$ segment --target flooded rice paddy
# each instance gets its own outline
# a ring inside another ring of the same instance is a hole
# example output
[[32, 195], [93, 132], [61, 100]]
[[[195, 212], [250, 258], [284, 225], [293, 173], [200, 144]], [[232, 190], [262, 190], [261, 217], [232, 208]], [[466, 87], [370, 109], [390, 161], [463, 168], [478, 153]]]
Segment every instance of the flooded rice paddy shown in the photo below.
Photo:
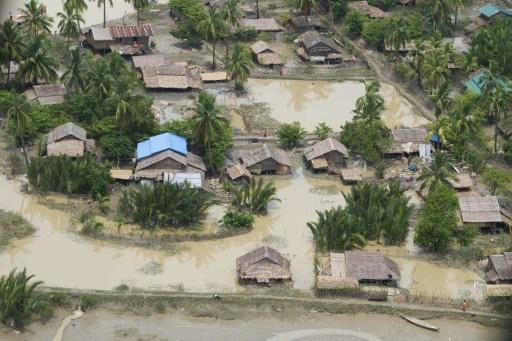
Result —
[[[352, 119], [357, 98], [364, 95], [364, 83], [348, 81], [340, 82], [267, 79], [250, 79], [247, 86], [248, 94], [243, 100], [256, 103], [263, 102], [268, 104], [271, 116], [281, 122], [288, 122], [299, 121], [308, 131], [312, 131], [320, 122], [324, 122], [337, 131], [342, 124]], [[393, 86], [381, 82], [381, 92], [385, 99], [386, 108], [382, 115], [382, 119], [388, 127], [415, 127], [425, 125], [429, 121], [415, 112], [413, 106], [397, 92]]]

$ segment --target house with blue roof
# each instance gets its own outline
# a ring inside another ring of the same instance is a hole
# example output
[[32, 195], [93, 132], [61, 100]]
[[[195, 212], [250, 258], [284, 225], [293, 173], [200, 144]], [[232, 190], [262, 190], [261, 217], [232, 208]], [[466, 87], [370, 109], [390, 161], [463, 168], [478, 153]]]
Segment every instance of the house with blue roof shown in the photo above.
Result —
[[150, 138], [137, 144], [136, 156], [137, 162], [135, 170], [135, 179], [147, 179], [155, 181], [163, 181], [165, 173], [199, 173], [204, 177], [207, 169], [201, 157], [190, 152], [187, 147], [187, 142], [185, 138], [171, 133], [163, 133]]
[[487, 4], [479, 9], [479, 15], [473, 19], [473, 21], [465, 27], [465, 31], [471, 32], [479, 29], [480, 27], [488, 25], [489, 23], [497, 17], [503, 17], [512, 16], [512, 8], [506, 8], [492, 4]]
[[[491, 71], [484, 69], [480, 69], [471, 74], [467, 80], [463, 84], [466, 89], [479, 95], [481, 95], [483, 90], [485, 75]], [[512, 91], [512, 84], [508, 79], [503, 78], [498, 80], [498, 81], [504, 88], [508, 92]]]

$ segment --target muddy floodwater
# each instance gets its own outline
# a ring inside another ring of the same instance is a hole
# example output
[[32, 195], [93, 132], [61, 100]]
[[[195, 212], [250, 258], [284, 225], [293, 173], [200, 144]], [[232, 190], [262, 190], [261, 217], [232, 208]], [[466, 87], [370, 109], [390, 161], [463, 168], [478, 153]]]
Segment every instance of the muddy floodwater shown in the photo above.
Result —
[[[320, 122], [324, 122], [331, 127], [336, 130], [347, 121], [352, 119], [357, 98], [364, 95], [364, 83], [348, 81], [340, 82], [296, 80], [262, 79], [249, 79], [247, 100], [251, 102], [266, 102], [271, 110], [271, 116], [281, 122], [288, 122], [299, 121], [307, 130], [312, 131]], [[417, 113], [416, 113], [412, 105], [396, 91], [394, 87], [385, 83], [381, 83], [381, 92], [385, 100], [386, 109], [381, 117], [388, 127], [415, 127], [425, 125], [429, 121]]]
[[[309, 290], [314, 282], [313, 255], [314, 251], [311, 234], [305, 223], [316, 218], [315, 210], [321, 210], [344, 203], [340, 190], [349, 190], [336, 178], [313, 178], [304, 174], [298, 163], [292, 176], [274, 178], [281, 202], [272, 203], [267, 216], [257, 218], [254, 229], [248, 234], [215, 241], [188, 242], [181, 245], [177, 254], [171, 255], [164, 252], [135, 247], [123, 247], [82, 237], [69, 231], [70, 216], [62, 211], [50, 209], [38, 203], [37, 196], [20, 193], [20, 183], [9, 181], [0, 176], [0, 207], [20, 213], [35, 225], [37, 232], [33, 236], [15, 241], [0, 254], [0, 273], [6, 273], [15, 267], [25, 267], [50, 286], [90, 289], [111, 289], [122, 283], [148, 289], [171, 289], [182, 288], [188, 291], [232, 291], [241, 290], [236, 281], [235, 261], [237, 257], [262, 245], [269, 245], [278, 249], [291, 260], [294, 287]], [[161, 271], [156, 274], [148, 274], [142, 270], [149, 262], [161, 264]], [[220, 217], [219, 210], [217, 206], [211, 217]]]

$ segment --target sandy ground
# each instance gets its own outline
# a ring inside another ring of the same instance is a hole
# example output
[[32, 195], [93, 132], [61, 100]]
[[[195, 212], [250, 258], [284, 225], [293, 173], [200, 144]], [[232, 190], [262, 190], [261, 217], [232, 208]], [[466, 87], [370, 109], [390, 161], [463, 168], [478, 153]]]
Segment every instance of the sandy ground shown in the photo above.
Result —
[[[486, 327], [471, 322], [447, 320], [435, 320], [429, 321], [441, 328], [441, 332], [432, 332], [412, 325], [398, 317], [371, 314], [335, 315], [313, 312], [306, 315], [281, 317], [269, 316], [258, 318], [227, 321], [208, 318], [192, 318], [177, 314], [156, 314], [149, 316], [139, 316], [131, 314], [116, 314], [104, 309], [98, 309], [84, 314], [80, 319], [72, 321], [65, 331], [63, 340], [93, 340], [97, 341], [118, 340], [138, 341], [155, 340], [267, 340], [349, 340], [353, 341], [366, 340], [426, 340], [503, 341], [508, 340], [510, 335], [506, 330]], [[60, 312], [58, 316], [46, 325], [32, 324], [25, 333], [16, 335], [11, 331], [0, 329], [0, 339], [7, 341], [32, 340], [51, 340], [66, 312]], [[287, 337], [293, 332], [294, 337]]]

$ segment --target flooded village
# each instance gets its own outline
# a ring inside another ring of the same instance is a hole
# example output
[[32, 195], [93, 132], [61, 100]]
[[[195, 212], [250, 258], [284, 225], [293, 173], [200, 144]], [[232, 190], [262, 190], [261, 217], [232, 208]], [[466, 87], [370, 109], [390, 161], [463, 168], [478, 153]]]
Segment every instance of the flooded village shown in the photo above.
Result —
[[512, 334], [512, 69], [507, 61], [512, 55], [511, 42], [497, 39], [512, 33], [512, 5], [506, 1], [446, 3], [446, 12], [439, 11], [432, 0], [414, 1], [157, 0], [153, 1], [9, 0], [0, 2], [0, 336], [2, 340], [384, 340], [509, 340]]

